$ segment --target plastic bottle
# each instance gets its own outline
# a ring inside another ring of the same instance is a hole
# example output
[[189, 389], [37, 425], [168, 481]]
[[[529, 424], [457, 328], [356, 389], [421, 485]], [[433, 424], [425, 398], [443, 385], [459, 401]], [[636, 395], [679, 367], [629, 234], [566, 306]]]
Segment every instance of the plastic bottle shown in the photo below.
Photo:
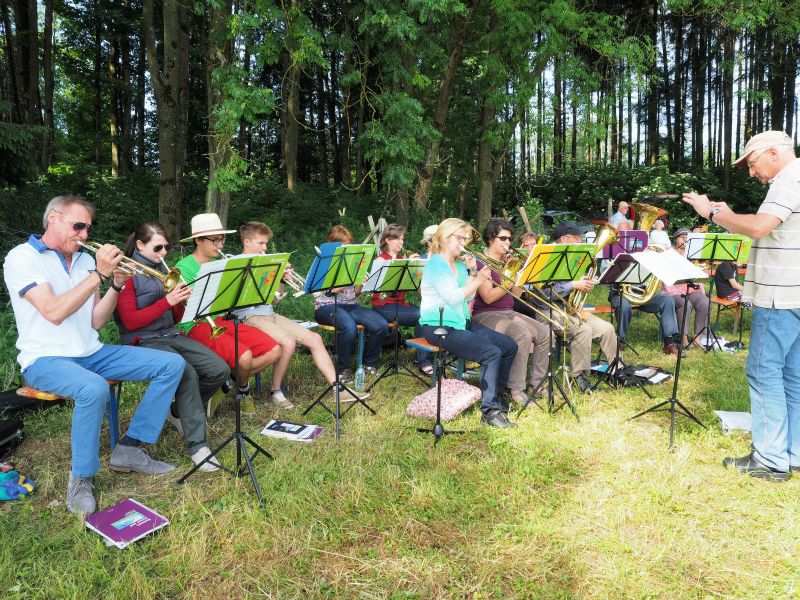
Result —
[[354, 386], [356, 391], [360, 391], [364, 389], [365, 381], [365, 371], [363, 365], [359, 365], [359, 366], [355, 373], [354, 382]]

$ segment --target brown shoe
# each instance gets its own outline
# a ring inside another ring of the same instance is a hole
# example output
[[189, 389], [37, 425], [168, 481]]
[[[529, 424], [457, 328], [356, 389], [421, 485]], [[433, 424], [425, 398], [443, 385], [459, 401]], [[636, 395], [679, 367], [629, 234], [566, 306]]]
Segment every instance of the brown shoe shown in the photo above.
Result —
[[680, 349], [678, 345], [670, 343], [664, 345], [663, 350], [664, 354], [668, 354], [685, 357], [686, 353]]

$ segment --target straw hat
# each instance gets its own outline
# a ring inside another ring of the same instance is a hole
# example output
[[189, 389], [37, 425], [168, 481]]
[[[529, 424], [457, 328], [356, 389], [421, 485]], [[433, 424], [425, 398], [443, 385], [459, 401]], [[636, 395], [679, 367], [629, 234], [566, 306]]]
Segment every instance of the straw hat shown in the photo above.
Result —
[[186, 238], [180, 240], [180, 242], [187, 242], [198, 237], [204, 237], [214, 235], [221, 235], [235, 232], [237, 230], [225, 230], [218, 215], [214, 213], [203, 213], [194, 216], [191, 220], [191, 225], [192, 235]]
[[423, 236], [419, 243], [424, 244], [430, 243], [433, 237], [438, 229], [438, 225], [432, 225], [425, 228], [423, 232]]

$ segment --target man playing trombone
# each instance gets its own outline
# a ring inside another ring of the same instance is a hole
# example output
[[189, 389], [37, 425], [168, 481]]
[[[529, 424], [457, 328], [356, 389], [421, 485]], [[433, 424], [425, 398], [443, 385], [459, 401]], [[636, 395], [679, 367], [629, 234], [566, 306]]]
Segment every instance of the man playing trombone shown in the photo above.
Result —
[[[110, 394], [107, 379], [150, 381], [125, 434], [113, 450], [110, 460], [112, 471], [164, 474], [174, 470], [174, 466], [151, 459], [140, 443], [155, 443], [162, 429], [186, 362], [178, 355], [150, 349], [102, 344], [98, 332], [112, 314], [129, 275], [118, 269], [124, 254], [111, 244], [99, 246], [95, 259], [80, 248], [92, 230], [95, 209], [84, 198], [73, 196], [58, 196], [48, 203], [43, 216], [44, 235], [31, 237], [10, 251], [4, 262], [4, 277], [9, 292], [18, 330], [19, 362], [24, 380], [30, 385], [74, 400], [71, 433], [72, 464], [67, 489], [67, 507], [72, 513], [89, 514], [96, 510], [93, 477], [100, 469], [99, 440], [102, 421]], [[99, 287], [109, 284], [107, 292], [101, 297]]]

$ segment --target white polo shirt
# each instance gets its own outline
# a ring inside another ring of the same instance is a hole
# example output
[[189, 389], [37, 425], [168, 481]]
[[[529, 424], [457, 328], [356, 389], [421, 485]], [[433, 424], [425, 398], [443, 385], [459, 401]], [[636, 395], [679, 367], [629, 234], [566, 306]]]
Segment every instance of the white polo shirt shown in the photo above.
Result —
[[23, 371], [39, 357], [50, 356], [82, 357], [90, 355], [102, 348], [98, 333], [92, 326], [92, 315], [94, 304], [94, 296], [90, 297], [81, 308], [57, 326], [48, 322], [36, 308], [23, 297], [34, 286], [48, 283], [56, 296], [74, 288], [95, 270], [95, 260], [88, 252], [74, 253], [71, 268], [67, 269], [63, 255], [41, 243], [41, 237], [32, 235], [26, 243], [18, 245], [9, 252], [4, 261], [4, 279], [9, 292], [19, 335], [16, 346], [20, 350], [18, 361]]

